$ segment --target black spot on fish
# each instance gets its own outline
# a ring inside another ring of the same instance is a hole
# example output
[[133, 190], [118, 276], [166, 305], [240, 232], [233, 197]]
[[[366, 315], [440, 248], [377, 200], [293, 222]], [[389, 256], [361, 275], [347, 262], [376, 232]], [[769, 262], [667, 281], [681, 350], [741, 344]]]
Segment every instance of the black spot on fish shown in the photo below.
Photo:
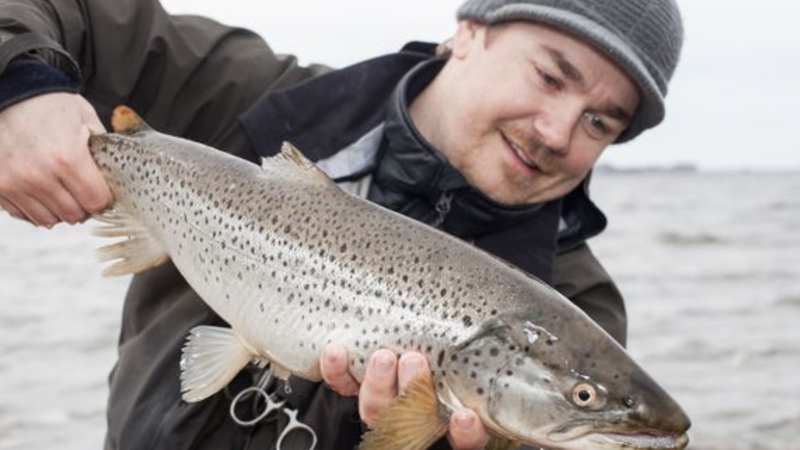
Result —
[[480, 388], [477, 388], [477, 394], [479, 395], [483, 395], [484, 393], [484, 389], [482, 387], [478, 387]]
[[498, 356], [499, 354], [499, 349], [495, 347], [494, 347], [490, 349], [490, 355], [494, 357]]
[[440, 367], [442, 366], [445, 355], [445, 354], [444, 350], [441, 350], [438, 355], [437, 360], [437, 366]]
[[472, 319], [469, 315], [463, 317], [463, 321], [464, 325], [468, 327], [472, 325], [473, 324]]
[[622, 403], [625, 407], [629, 408], [633, 408], [635, 406], [636, 402], [635, 403], [635, 398], [629, 395], [627, 395], [622, 398]]

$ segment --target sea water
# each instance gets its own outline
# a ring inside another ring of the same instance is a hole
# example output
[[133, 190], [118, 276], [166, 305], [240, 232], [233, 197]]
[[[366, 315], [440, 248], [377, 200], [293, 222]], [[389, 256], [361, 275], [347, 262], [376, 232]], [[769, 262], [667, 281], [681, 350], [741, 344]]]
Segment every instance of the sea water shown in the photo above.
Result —
[[[685, 407], [693, 422], [690, 448], [730, 450], [800, 450], [800, 173], [743, 173], [643, 172], [596, 174], [592, 184], [592, 195], [611, 221], [606, 232], [589, 243], [626, 298], [629, 318], [629, 349], [633, 356]], [[101, 449], [104, 435], [107, 377], [115, 361], [123, 298], [128, 279], [103, 279], [92, 251], [106, 241], [89, 235], [89, 226], [59, 226], [52, 230], [38, 229], [0, 213], [0, 449], [58, 448], [62, 450]]]

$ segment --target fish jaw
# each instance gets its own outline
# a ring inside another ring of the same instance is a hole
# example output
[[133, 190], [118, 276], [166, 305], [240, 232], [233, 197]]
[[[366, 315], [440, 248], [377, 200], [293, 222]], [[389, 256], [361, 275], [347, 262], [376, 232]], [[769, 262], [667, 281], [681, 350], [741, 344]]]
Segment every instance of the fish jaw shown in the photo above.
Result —
[[[551, 371], [547, 364], [528, 358], [524, 359], [518, 356], [497, 373], [483, 420], [489, 429], [510, 439], [554, 450], [682, 450], [688, 443], [686, 432], [690, 425], [688, 418], [675, 403], [662, 410], [651, 411], [644, 403], [632, 408], [613, 404], [613, 397], [598, 383], [598, 390], [608, 397], [594, 410], [583, 410], [576, 406], [565, 392], [570, 392], [568, 377]], [[667, 396], [660, 398], [668, 405], [673, 401]]]
[[579, 428], [567, 433], [552, 432], [548, 436], [549, 448], [561, 450], [585, 450], [592, 449], [615, 450], [683, 450], [688, 444], [689, 440], [686, 433], [671, 435], [655, 430], [651, 432], [643, 431], [632, 433], [626, 433], [613, 430], [606, 432], [595, 430], [583, 430]]
[[[574, 325], [576, 318], [566, 317], [563, 322], [574, 322], [568, 329], [556, 323], [537, 319], [535, 314], [520, 312], [501, 315], [459, 346], [447, 369], [446, 384], [451, 393], [462, 405], [475, 409], [490, 432], [508, 439], [546, 448], [566, 450], [602, 449], [615, 450], [680, 450], [689, 443], [686, 435], [690, 422], [681, 408], [608, 336], [592, 323], [587, 322], [582, 329]], [[581, 396], [585, 389], [592, 393], [591, 401], [583, 402]]]

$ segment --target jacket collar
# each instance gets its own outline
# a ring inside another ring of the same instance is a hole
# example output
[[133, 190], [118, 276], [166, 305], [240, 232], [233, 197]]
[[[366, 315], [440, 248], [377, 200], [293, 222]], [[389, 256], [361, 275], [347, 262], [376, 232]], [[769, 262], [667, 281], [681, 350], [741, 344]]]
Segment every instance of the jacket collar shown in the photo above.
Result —
[[471, 239], [489, 232], [502, 229], [533, 216], [540, 210], [541, 204], [513, 206], [499, 204], [468, 184], [467, 180], [449, 163], [445, 156], [430, 144], [421, 134], [411, 119], [409, 109], [411, 103], [429, 84], [443, 67], [446, 60], [435, 58], [420, 63], [402, 78], [389, 101], [385, 121], [384, 138], [378, 158], [369, 195], [371, 200], [420, 220], [440, 227], [451, 234], [462, 238]]

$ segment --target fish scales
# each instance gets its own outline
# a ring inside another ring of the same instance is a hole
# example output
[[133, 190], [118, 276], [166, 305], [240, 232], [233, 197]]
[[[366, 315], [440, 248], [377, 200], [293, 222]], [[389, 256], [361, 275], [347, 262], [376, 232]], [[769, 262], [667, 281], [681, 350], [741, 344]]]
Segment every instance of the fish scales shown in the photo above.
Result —
[[[170, 139], [161, 138], [149, 144], [146, 139], [139, 145], [95, 156], [104, 171], [125, 170], [124, 162], [136, 159], [139, 164], [125, 176], [110, 176], [118, 202], [149, 213], [143, 219], [159, 236], [177, 267], [202, 298], [227, 322], [239, 329], [254, 348], [265, 348], [274, 362], [305, 378], [319, 381], [318, 352], [326, 343], [341, 342], [353, 350], [353, 375], [362, 377], [365, 358], [377, 348], [423, 351], [436, 363], [441, 352], [477, 330], [478, 325], [502, 310], [517, 309], [524, 305], [524, 288], [509, 284], [506, 265], [492, 258], [488, 262], [475, 260], [473, 249], [445, 234], [434, 232], [403, 216], [379, 210], [357, 198], [324, 185], [307, 185], [278, 177], [266, 177], [259, 167], [216, 152], [176, 151]], [[271, 349], [270, 343], [285, 342], [289, 333], [296, 338], [279, 348]], [[478, 290], [478, 286], [497, 286], [503, 289]], [[528, 284], [527, 276], [517, 277], [519, 283]]]
[[[447, 428], [442, 413], [463, 405], [474, 409], [492, 434], [504, 440], [565, 449], [604, 448], [684, 448], [689, 421], [678, 405], [605, 333], [581, 311], [549, 286], [467, 243], [344, 192], [292, 146], [258, 166], [204, 146], [153, 131], [128, 109], [117, 109], [114, 119], [116, 133], [91, 137], [90, 148], [116, 199], [114, 209], [98, 219], [110, 224], [97, 234], [128, 237], [127, 241], [100, 250], [102, 259], [117, 261], [105, 271], [110, 274], [138, 272], [170, 259], [202, 299], [231, 326], [231, 330], [198, 326], [189, 337], [182, 361], [184, 400], [197, 402], [222, 389], [249, 360], [269, 361], [276, 374], [320, 381], [319, 356], [326, 343], [341, 343], [347, 348], [351, 374], [361, 381], [368, 358], [378, 348], [423, 352], [430, 360], [434, 375], [429, 382], [423, 380], [381, 417], [375, 431], [364, 440], [366, 450], [388, 450], [401, 438], [417, 439], [408, 448], [423, 448]], [[395, 428], [410, 423], [397, 417], [422, 417], [413, 433]], [[434, 405], [423, 414], [415, 408], [422, 404]]]

